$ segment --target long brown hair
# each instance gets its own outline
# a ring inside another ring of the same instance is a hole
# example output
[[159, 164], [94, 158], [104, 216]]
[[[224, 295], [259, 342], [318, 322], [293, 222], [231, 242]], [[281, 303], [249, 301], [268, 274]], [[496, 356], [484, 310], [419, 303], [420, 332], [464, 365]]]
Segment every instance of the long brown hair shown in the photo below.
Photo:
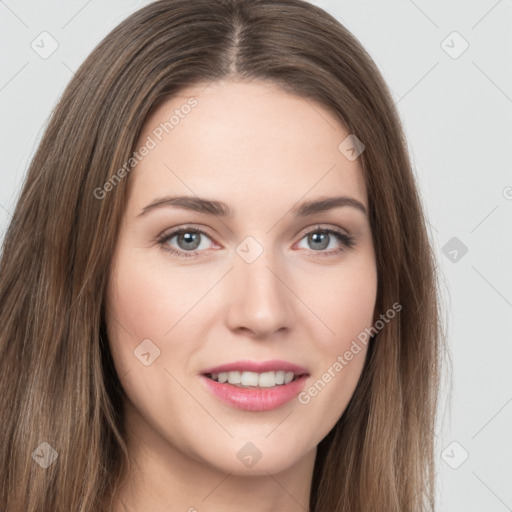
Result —
[[366, 147], [360, 157], [369, 199], [369, 212], [377, 260], [378, 286], [375, 319], [395, 302], [403, 306], [398, 316], [372, 339], [360, 382], [344, 414], [318, 447], [310, 501], [310, 512], [408, 512], [434, 509], [434, 433], [442, 337], [439, 317], [436, 266], [402, 128], [391, 95], [372, 59], [352, 34], [324, 10], [300, 0], [160, 0], [141, 9], [119, 25], [96, 47], [70, 82], [52, 116], [29, 169], [2, 249], [0, 276], [0, 509], [12, 512], [60, 511], [93, 512], [107, 510], [129, 461], [123, 428], [122, 389], [109, 352], [105, 326], [104, 295], [126, 197], [127, 175], [101, 199], [97, 192], [131, 157], [146, 117], [157, 107], [186, 86], [228, 78], [240, 80], [265, 80], [328, 108]]

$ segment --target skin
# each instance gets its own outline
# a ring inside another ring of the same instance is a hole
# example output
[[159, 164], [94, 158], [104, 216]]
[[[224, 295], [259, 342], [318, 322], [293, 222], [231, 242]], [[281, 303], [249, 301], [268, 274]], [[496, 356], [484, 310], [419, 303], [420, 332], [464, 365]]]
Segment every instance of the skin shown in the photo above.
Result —
[[[337, 148], [350, 132], [324, 107], [263, 82], [222, 81], [188, 88], [163, 104], [147, 119], [137, 147], [143, 145], [149, 135], [192, 95], [198, 103], [130, 173], [127, 203], [107, 289], [107, 323], [110, 346], [120, 380], [127, 396], [125, 418], [129, 450], [135, 468], [122, 491], [116, 511], [202, 511], [307, 511], [317, 445], [340, 418], [354, 392], [364, 364], [366, 346], [305, 406], [295, 399], [276, 410], [261, 412], [243, 411], [224, 404], [207, 390], [198, 375], [209, 367], [243, 359], [257, 360], [281, 359], [306, 367], [310, 375], [304, 389], [316, 382], [350, 346], [359, 333], [372, 325], [377, 289], [376, 264], [369, 217], [348, 205], [297, 219], [289, 212], [298, 202], [342, 195], [357, 199], [368, 209], [368, 199], [359, 158], [351, 162]], [[144, 207], [164, 195], [189, 195], [224, 201], [234, 210], [233, 216], [225, 218], [175, 207], [163, 207], [138, 217]], [[165, 250], [166, 246], [182, 252], [195, 252], [176, 236], [161, 245], [155, 240], [172, 229], [190, 224], [205, 231], [195, 257], [179, 258]], [[335, 254], [344, 244], [332, 234], [327, 248], [309, 240], [307, 234], [321, 232], [321, 228], [334, 227], [354, 237], [354, 246]], [[264, 252], [250, 264], [235, 251], [248, 235], [257, 240]], [[144, 339], [150, 339], [161, 354], [147, 367], [133, 353]], [[250, 441], [261, 453], [261, 460], [247, 468], [236, 455]]]

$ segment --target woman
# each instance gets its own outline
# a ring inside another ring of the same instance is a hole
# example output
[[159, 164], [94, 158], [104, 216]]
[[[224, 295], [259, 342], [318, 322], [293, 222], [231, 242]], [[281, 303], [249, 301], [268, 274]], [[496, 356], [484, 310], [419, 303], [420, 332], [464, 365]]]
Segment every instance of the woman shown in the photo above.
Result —
[[33, 160], [4, 242], [0, 273], [0, 410], [3, 420], [0, 442], [0, 510], [55, 511], [229, 510], [411, 511], [434, 510], [433, 443], [441, 342], [434, 261], [402, 129], [391, 96], [375, 64], [354, 37], [325, 11], [299, 0], [160, 0], [140, 10], [114, 29], [89, 56], [63, 94]]

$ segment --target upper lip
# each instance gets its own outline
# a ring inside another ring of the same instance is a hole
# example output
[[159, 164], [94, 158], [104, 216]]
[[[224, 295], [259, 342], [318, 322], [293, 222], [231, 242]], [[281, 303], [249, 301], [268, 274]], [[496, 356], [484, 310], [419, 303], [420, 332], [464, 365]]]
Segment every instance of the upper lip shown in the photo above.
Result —
[[245, 360], [241, 360], [209, 368], [202, 371], [201, 373], [205, 374], [238, 371], [245, 371], [259, 373], [281, 370], [287, 372], [292, 372], [296, 375], [308, 374], [307, 369], [298, 365], [286, 361], [278, 360], [259, 361]]

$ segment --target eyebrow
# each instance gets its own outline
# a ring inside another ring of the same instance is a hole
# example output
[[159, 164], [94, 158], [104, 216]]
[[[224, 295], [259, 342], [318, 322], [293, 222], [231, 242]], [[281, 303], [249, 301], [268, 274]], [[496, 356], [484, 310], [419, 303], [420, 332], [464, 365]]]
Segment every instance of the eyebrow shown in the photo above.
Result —
[[[139, 217], [146, 215], [152, 211], [166, 207], [177, 207], [201, 213], [224, 217], [232, 217], [234, 212], [226, 203], [220, 201], [191, 196], [167, 196], [156, 199], [142, 209], [141, 213], [136, 216]], [[295, 206], [290, 210], [295, 217], [303, 217], [335, 208], [348, 206], [356, 209], [367, 215], [366, 207], [358, 200], [354, 198], [345, 196], [337, 196], [308, 201]]]

